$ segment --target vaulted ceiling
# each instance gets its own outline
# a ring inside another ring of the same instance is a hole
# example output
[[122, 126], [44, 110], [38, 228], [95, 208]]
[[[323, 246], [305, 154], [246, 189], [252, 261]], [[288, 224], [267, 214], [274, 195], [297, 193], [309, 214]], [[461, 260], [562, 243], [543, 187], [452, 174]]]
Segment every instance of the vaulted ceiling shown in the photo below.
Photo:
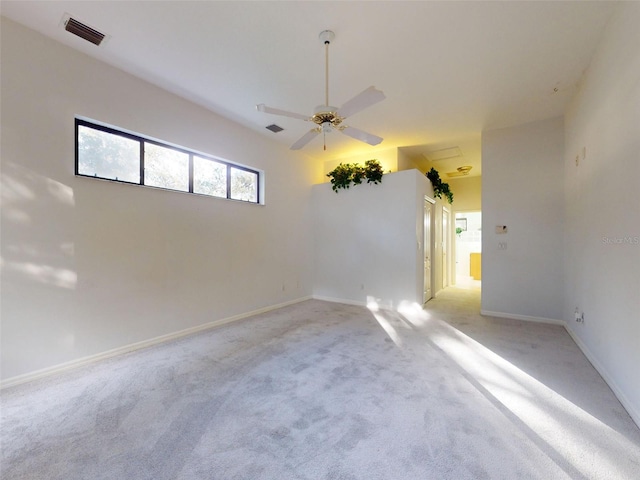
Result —
[[[473, 1], [469, 2], [429, 1], [256, 1], [1, 1], [1, 13], [60, 42], [167, 89], [288, 146], [309, 130], [311, 124], [295, 119], [270, 115], [256, 111], [256, 104], [261, 103], [310, 116], [315, 106], [324, 103], [324, 48], [317, 35], [328, 28], [337, 34], [330, 48], [330, 103], [338, 106], [372, 84], [385, 92], [387, 99], [349, 118], [349, 124], [385, 138], [375, 148], [335, 132], [327, 136], [327, 151], [323, 151], [321, 138], [313, 140], [302, 152], [317, 160], [332, 160], [398, 146], [418, 161], [425, 160], [423, 154], [458, 146], [463, 156], [443, 161], [442, 171], [465, 164], [473, 166], [472, 175], [480, 173], [480, 134], [485, 129], [499, 128], [562, 115], [588, 64], [616, 2], [548, 1]], [[99, 48], [65, 31], [61, 22], [66, 13], [110, 36]], [[278, 134], [264, 128], [274, 122], [285, 129]]]

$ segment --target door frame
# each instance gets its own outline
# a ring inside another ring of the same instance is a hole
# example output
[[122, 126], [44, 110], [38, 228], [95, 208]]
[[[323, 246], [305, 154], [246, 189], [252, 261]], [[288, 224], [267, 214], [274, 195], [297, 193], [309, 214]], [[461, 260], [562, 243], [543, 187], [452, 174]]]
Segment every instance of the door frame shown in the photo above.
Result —
[[[435, 237], [434, 233], [435, 221], [435, 200], [425, 195], [423, 206], [423, 221], [421, 262], [422, 278], [423, 305], [427, 303], [430, 299], [434, 298], [435, 273], [434, 269]], [[425, 279], [427, 276], [427, 269], [426, 256], [429, 252], [429, 286], [428, 293], [425, 287]], [[426, 226], [427, 210], [429, 213], [429, 226], [427, 230]], [[428, 294], [429, 298], [426, 298]]]
[[442, 236], [442, 287], [443, 289], [451, 285], [451, 235], [452, 227], [451, 229], [452, 221], [451, 223], [452, 214], [450, 209], [442, 205], [442, 226], [441, 230]]

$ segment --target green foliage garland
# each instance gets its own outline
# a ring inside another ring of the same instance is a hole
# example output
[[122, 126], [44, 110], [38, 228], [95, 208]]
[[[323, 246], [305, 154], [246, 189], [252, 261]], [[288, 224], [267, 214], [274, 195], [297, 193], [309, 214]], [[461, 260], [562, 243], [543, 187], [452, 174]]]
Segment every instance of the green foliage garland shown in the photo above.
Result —
[[352, 182], [354, 185], [361, 184], [365, 177], [368, 183], [372, 183], [376, 184], [381, 183], [383, 174], [382, 166], [376, 159], [366, 160], [364, 167], [358, 163], [348, 164], [344, 164], [340, 163], [335, 169], [327, 174], [327, 177], [331, 178], [332, 189], [337, 193], [340, 188], [344, 189], [348, 189]]
[[453, 201], [453, 194], [450, 190], [449, 184], [445, 183], [441, 180], [438, 172], [432, 167], [429, 172], [426, 173], [427, 178], [431, 181], [434, 191], [434, 196], [437, 198], [443, 198], [443, 194], [447, 200], [450, 205]]

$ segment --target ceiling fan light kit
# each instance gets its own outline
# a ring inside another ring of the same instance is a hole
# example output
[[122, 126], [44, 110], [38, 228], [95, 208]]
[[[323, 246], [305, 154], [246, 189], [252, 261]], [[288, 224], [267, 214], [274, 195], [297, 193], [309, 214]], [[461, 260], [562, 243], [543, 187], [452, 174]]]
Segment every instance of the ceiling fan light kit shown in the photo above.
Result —
[[468, 175], [473, 167], [468, 165], [464, 166], [457, 167], [457, 168], [455, 172], [449, 172], [448, 171], [447, 176], [452, 177], [464, 176]]
[[[373, 146], [382, 142], [383, 138], [363, 131], [347, 125], [343, 123], [346, 118], [372, 105], [381, 101], [385, 98], [384, 93], [373, 86], [368, 88], [348, 101], [339, 108], [329, 104], [329, 61], [328, 56], [329, 46], [335, 37], [334, 31], [325, 30], [319, 33], [319, 39], [325, 46], [325, 104], [315, 107], [313, 116], [308, 116], [260, 104], [256, 106], [257, 110], [265, 113], [289, 117], [311, 122], [316, 125], [289, 148], [293, 150], [301, 149], [321, 133], [326, 134], [336, 130], [350, 137]], [[326, 140], [323, 148], [326, 150]]]

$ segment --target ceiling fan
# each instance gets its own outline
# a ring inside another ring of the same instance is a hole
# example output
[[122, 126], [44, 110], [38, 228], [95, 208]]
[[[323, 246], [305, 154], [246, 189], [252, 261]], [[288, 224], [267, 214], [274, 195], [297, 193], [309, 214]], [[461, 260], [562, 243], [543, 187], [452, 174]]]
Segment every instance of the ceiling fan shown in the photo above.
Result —
[[[318, 36], [325, 46], [325, 104], [316, 107], [312, 116], [308, 116], [271, 107], [261, 104], [256, 105], [257, 110], [266, 113], [290, 117], [314, 123], [316, 126], [309, 131], [293, 144], [289, 149], [298, 150], [305, 146], [320, 133], [326, 134], [336, 130], [348, 136], [371, 145], [377, 145], [382, 142], [383, 138], [347, 125], [343, 123], [346, 118], [370, 106], [383, 100], [385, 96], [383, 92], [371, 86], [345, 103], [339, 108], [329, 105], [329, 81], [328, 56], [329, 46], [335, 37], [334, 31], [324, 30]], [[326, 151], [326, 136], [324, 147]]]

